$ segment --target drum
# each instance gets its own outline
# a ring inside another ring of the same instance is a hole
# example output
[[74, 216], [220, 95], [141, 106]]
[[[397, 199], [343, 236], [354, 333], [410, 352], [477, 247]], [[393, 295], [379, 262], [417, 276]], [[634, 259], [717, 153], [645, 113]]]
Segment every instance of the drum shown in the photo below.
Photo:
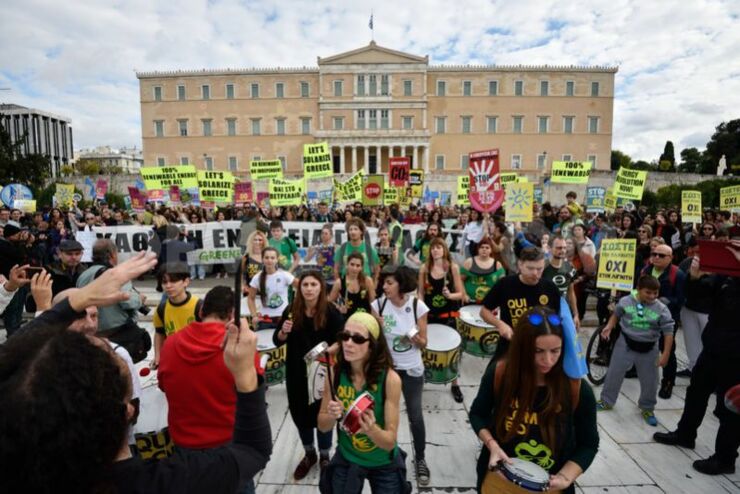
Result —
[[313, 403], [322, 399], [327, 377], [329, 374], [329, 357], [326, 351], [329, 346], [326, 342], [321, 342], [304, 355], [304, 360], [307, 367], [307, 377], [309, 404]]
[[374, 398], [366, 391], [359, 395], [351, 405], [340, 422], [340, 426], [347, 434], [352, 435], [356, 434], [360, 428], [360, 415], [365, 411], [374, 409]]
[[482, 306], [478, 305], [470, 305], [460, 308], [460, 316], [457, 320], [457, 329], [461, 336], [463, 341], [463, 350], [469, 354], [480, 357], [488, 357], [493, 356], [496, 350], [499, 338], [499, 332], [491, 325], [482, 320], [480, 313]]
[[174, 444], [170, 436], [167, 426], [168, 407], [166, 397], [162, 391], [156, 386], [148, 386], [143, 388], [140, 398], [140, 413], [134, 428], [134, 436], [139, 453], [144, 460], [155, 459], [163, 459], [172, 455], [174, 451]]
[[420, 263], [410, 256], [416, 255], [413, 249], [407, 249], [403, 255], [404, 260], [403, 264], [408, 267], [418, 271], [420, 268]]
[[273, 335], [276, 329], [264, 329], [256, 332], [258, 338], [257, 349], [262, 358], [267, 357], [267, 361], [265, 367], [265, 383], [269, 386], [280, 384], [285, 380], [285, 365], [287, 350], [287, 344], [276, 348], [273, 342]]
[[452, 328], [441, 324], [428, 324], [427, 329], [427, 346], [422, 352], [422, 356], [425, 369], [424, 373], [426, 382], [437, 384], [446, 384], [458, 377], [459, 373], [460, 349], [462, 340], [460, 334]]
[[501, 471], [508, 480], [517, 485], [529, 491], [536, 492], [542, 492], [548, 490], [549, 476], [548, 472], [536, 464], [519, 458], [511, 458], [512, 464], [502, 462]]

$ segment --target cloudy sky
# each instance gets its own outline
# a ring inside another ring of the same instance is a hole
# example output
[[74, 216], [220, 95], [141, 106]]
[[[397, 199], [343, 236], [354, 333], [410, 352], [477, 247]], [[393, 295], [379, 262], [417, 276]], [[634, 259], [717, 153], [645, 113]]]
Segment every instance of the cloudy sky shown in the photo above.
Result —
[[323, 2], [312, 0], [294, 1], [180, 0], [176, 1], [138, 0], [102, 1], [4, 0], [0, 9], [0, 89], [0, 102], [11, 102], [60, 114], [72, 118], [77, 148], [101, 145], [141, 147], [138, 83], [134, 71], [153, 70], [315, 65], [317, 56], [328, 56], [368, 44], [370, 37], [368, 23], [371, 7], [374, 12], [376, 42], [383, 46], [422, 55], [429, 54], [431, 64], [558, 64], [617, 65], [613, 147], [643, 160], [657, 159], [666, 140], [674, 140], [677, 152], [690, 145], [703, 149], [717, 123], [740, 117], [740, 0], [604, 0], [553, 2], [541, 0], [461, 0], [349, 1]]

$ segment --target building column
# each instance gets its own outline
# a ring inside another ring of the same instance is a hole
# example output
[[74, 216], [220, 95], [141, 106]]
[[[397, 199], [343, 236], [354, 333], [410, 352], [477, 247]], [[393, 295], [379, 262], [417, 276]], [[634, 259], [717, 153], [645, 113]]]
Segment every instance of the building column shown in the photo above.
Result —
[[352, 148], [352, 173], [355, 173], [357, 170], [357, 146], [353, 145]]
[[388, 154], [389, 158], [390, 158], [394, 157], [395, 145], [392, 144], [388, 146], [389, 150]]
[[384, 146], [378, 145], [376, 147], [376, 173], [381, 173], [382, 165], [381, 166], [382, 151], [382, 147]]
[[345, 147], [346, 146], [343, 145], [339, 146], [340, 152], [340, 163], [339, 167], [340, 169], [340, 173], [345, 173]]
[[430, 151], [429, 146], [424, 146], [422, 147], [423, 157], [424, 169], [425, 173], [429, 173], [429, 153]]
[[413, 147], [413, 167], [417, 169], [422, 168], [419, 166], [418, 157], [418, 148], [415, 144]]
[[364, 146], [364, 167], [363, 169], [365, 174], [369, 174], [369, 156], [370, 146]]

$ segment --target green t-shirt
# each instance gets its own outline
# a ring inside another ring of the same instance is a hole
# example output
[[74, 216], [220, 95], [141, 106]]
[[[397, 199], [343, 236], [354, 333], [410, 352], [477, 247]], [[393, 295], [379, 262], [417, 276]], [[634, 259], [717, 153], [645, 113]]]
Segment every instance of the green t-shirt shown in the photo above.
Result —
[[347, 257], [354, 252], [358, 252], [363, 258], [363, 271], [366, 276], [372, 276], [372, 273], [369, 260], [367, 258], [368, 250], [372, 256], [373, 266], [378, 266], [380, 262], [376, 249], [371, 246], [366, 247], [364, 240], [360, 245], [356, 247], [351, 244], [351, 242], [347, 241], [338, 248], [336, 250], [334, 257], [334, 264], [340, 266], [340, 276], [346, 276]]
[[298, 251], [296, 243], [289, 237], [285, 236], [278, 240], [271, 238], [269, 240], [269, 245], [277, 250], [279, 254], [278, 263], [280, 268], [287, 270], [291, 268], [293, 260], [293, 254]]

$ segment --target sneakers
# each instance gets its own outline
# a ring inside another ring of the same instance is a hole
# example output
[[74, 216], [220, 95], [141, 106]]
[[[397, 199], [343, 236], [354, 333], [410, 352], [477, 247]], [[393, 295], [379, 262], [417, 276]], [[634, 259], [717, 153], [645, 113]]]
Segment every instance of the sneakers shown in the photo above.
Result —
[[648, 425], [655, 427], [659, 424], [652, 410], [642, 410], [641, 413], [643, 418]]
[[459, 386], [454, 384], [451, 387], [451, 392], [454, 399], [456, 403], [462, 403], [464, 399], [463, 395]]
[[695, 449], [695, 441], [693, 440], [683, 439], [679, 436], [678, 431], [671, 431], [667, 432], [658, 432], [654, 433], [653, 438], [655, 441], [662, 444], [679, 446], [691, 449]]
[[735, 468], [734, 464], [722, 464], [719, 460], [716, 455], [713, 455], [706, 459], [694, 461], [692, 465], [694, 469], [701, 473], [708, 475], [735, 474]]
[[662, 399], [670, 399], [672, 395], [672, 391], [674, 384], [670, 382], [666, 381], [661, 382], [661, 387], [658, 393], [658, 396]]
[[296, 481], [301, 480], [306, 477], [312, 467], [316, 464], [318, 460], [317, 455], [315, 451], [307, 452], [303, 459], [299, 463], [294, 472], [294, 478]]
[[596, 410], [599, 411], [609, 411], [613, 409], [613, 405], [610, 405], [606, 403], [602, 400], [598, 400], [596, 404]]
[[420, 486], [427, 486], [430, 481], [430, 472], [425, 460], [423, 459], [418, 459], [415, 464], [417, 481]]

